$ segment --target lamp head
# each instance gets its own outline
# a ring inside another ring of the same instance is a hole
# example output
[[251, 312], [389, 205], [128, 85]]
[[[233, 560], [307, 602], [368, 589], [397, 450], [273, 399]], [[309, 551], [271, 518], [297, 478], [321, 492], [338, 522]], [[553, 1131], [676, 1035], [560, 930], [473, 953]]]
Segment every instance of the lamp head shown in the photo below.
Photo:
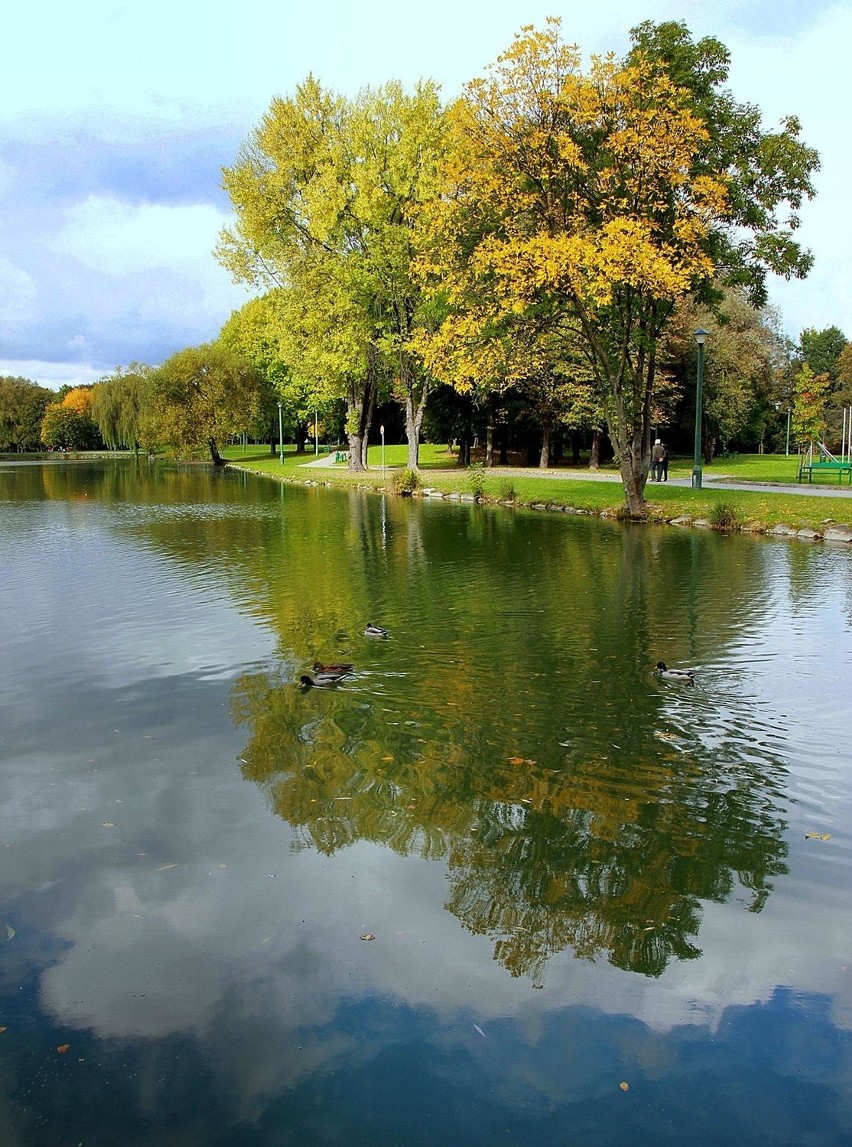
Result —
[[693, 336], [698, 346], [703, 347], [710, 332], [702, 328], [700, 328], [694, 332]]

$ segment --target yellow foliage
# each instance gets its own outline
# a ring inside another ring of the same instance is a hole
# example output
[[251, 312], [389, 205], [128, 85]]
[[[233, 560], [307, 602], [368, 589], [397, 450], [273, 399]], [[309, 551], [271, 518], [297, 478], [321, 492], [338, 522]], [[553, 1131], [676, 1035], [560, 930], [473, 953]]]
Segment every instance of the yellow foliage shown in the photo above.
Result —
[[63, 398], [62, 402], [62, 406], [82, 416], [91, 417], [92, 405], [92, 388], [78, 387], [68, 391]]

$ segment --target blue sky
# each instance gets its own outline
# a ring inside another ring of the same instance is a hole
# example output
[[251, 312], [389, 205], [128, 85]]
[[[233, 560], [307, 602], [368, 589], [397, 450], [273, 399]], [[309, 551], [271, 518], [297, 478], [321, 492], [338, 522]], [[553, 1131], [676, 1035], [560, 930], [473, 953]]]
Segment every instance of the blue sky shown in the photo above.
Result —
[[805, 141], [822, 153], [817, 199], [802, 209], [801, 241], [816, 255], [815, 269], [804, 283], [771, 282], [771, 295], [792, 338], [804, 327], [836, 325], [852, 337], [851, 235], [846, 216], [852, 196], [852, 160], [847, 135], [852, 0], [832, 4], [812, 0], [601, 0], [596, 4], [567, 0], [542, 4], [505, 0], [438, 0], [409, 9], [387, 0], [313, 0], [243, 0], [237, 3], [150, 0], [144, 5], [112, 0], [82, 0], [78, 5], [16, 5], [4, 18], [5, 55], [0, 90], [0, 374], [19, 374], [49, 386], [91, 381], [133, 360], [157, 364], [178, 349], [215, 338], [228, 315], [249, 297], [211, 257], [219, 230], [229, 220], [229, 203], [220, 186], [222, 166], [229, 165], [274, 95], [287, 94], [311, 71], [330, 87], [348, 93], [398, 77], [408, 86], [423, 76], [436, 79], [449, 99], [509, 45], [520, 26], [561, 15], [565, 36], [587, 54], [627, 49], [629, 28], [642, 20], [685, 19], [694, 36], [716, 35], [732, 53], [731, 87], [739, 100], [759, 105], [769, 128], [788, 112], [800, 116]]

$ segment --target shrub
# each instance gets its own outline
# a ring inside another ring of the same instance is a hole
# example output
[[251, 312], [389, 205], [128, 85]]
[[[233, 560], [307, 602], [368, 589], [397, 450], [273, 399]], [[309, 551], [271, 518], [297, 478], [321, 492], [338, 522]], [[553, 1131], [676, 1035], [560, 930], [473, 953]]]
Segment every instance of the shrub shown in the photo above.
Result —
[[516, 497], [516, 491], [512, 482], [508, 480], [503, 480], [500, 485], [500, 498], [506, 502], [515, 501]]
[[711, 525], [714, 529], [731, 531], [739, 529], [743, 522], [741, 511], [736, 504], [729, 502], [716, 502], [709, 516]]
[[397, 494], [406, 495], [411, 495], [418, 489], [421, 483], [418, 474], [413, 470], [409, 468], [402, 471], [397, 472], [393, 475], [392, 482], [392, 487]]
[[470, 492], [474, 495], [477, 500], [481, 500], [484, 495], [484, 467], [482, 463], [475, 463], [470, 466], [467, 479]]

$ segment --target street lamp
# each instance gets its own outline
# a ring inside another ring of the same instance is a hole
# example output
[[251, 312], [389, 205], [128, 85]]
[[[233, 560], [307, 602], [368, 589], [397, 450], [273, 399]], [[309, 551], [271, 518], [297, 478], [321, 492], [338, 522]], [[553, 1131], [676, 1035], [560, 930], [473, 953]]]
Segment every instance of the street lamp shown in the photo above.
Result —
[[385, 476], [385, 429], [383, 424], [380, 426], [381, 442], [382, 471], [383, 481]]
[[283, 404], [281, 400], [277, 401], [279, 430], [279, 452], [280, 464], [284, 465], [283, 436], [282, 413], [282, 406]]
[[694, 462], [692, 474], [692, 488], [697, 489], [702, 489], [702, 399], [704, 364], [704, 346], [709, 332], [700, 327], [693, 335], [698, 349], [696, 399], [694, 449]]

